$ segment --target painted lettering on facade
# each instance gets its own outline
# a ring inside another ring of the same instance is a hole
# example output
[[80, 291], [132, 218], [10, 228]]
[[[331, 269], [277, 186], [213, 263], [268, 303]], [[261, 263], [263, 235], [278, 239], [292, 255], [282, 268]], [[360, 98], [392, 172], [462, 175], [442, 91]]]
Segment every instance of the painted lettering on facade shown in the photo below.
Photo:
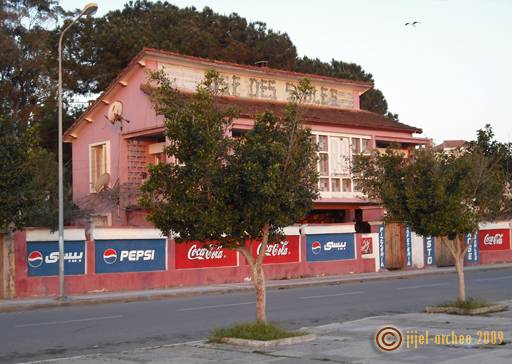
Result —
[[380, 225], [379, 228], [379, 267], [381, 268], [385, 268], [385, 229], [384, 225]]
[[[253, 99], [286, 102], [291, 101], [296, 90], [297, 83], [284, 80], [264, 77], [230, 74], [220, 72], [223, 82], [219, 87], [224, 95], [228, 96]], [[307, 104], [337, 108], [354, 109], [354, 98], [352, 90], [336, 87], [326, 83], [312, 82], [314, 89], [312, 94], [303, 101]], [[184, 91], [193, 92], [198, 84], [204, 77], [204, 72], [201, 70], [195, 70], [168, 66], [163, 68], [165, 69], [170, 79], [174, 81], [175, 86], [180, 90]]]
[[424, 262], [425, 266], [431, 266], [435, 265], [435, 238], [431, 236], [428, 236], [424, 238]]

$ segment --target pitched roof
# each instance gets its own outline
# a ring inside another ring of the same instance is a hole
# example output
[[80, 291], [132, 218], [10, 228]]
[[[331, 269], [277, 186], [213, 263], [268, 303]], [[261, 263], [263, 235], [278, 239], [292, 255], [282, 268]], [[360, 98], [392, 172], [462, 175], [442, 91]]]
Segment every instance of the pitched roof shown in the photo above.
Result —
[[[307, 77], [356, 85], [368, 89], [372, 86], [370, 82], [348, 80], [344, 79], [282, 70], [245, 65], [230, 62], [213, 60], [180, 54], [173, 52], [149, 48], [143, 48], [117, 76], [105, 90], [72, 124], [64, 133], [65, 138], [71, 135], [74, 129], [84, 122], [88, 114], [100, 105], [102, 99], [119, 86], [119, 82], [134, 69], [145, 56], [158, 55], [181, 58], [213, 65], [223, 65], [267, 73], [298, 77]], [[353, 110], [311, 106], [305, 106], [304, 121], [308, 123], [326, 123], [351, 127], [372, 128], [383, 130], [402, 131], [413, 133], [422, 133], [421, 129], [389, 119], [381, 115], [364, 110]], [[253, 117], [266, 110], [278, 113], [283, 109], [283, 103], [261, 102], [251, 100], [226, 97], [219, 101], [237, 107], [242, 116]]]
[[438, 144], [440, 145], [435, 146], [435, 149], [440, 150], [449, 149], [453, 149], [458, 148], [463, 146], [468, 142], [464, 140], [446, 140], [442, 142], [444, 143]]
[[[302, 116], [304, 122], [310, 124], [328, 124], [359, 128], [365, 128], [394, 131], [400, 131], [412, 133], [422, 133], [422, 129], [398, 122], [379, 114], [364, 110], [355, 110], [320, 107], [308, 105], [304, 105]], [[259, 102], [251, 100], [228, 97], [219, 97], [219, 104], [236, 108], [239, 112], [241, 117], [253, 118], [265, 111], [270, 111], [276, 114], [280, 114], [283, 110], [284, 103], [270, 102]]]

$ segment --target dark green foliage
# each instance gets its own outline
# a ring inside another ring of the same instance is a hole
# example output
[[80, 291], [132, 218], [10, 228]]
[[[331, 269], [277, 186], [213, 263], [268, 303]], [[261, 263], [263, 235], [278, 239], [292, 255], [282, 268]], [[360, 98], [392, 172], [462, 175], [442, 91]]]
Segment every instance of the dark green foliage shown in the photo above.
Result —
[[74, 29], [74, 37], [78, 41], [70, 49], [71, 61], [75, 63], [76, 80], [75, 89], [79, 92], [91, 91], [96, 92], [103, 90], [118, 73], [144, 47], [163, 49], [190, 55], [234, 62], [244, 64], [253, 64], [258, 61], [267, 60], [271, 67], [288, 69], [292, 66], [296, 56], [296, 49], [287, 35], [268, 29], [264, 23], [258, 22], [249, 23], [235, 12], [227, 16], [221, 15], [206, 7], [200, 12], [193, 7], [179, 8], [167, 2], [136, 1], [127, 3], [123, 10], [111, 11], [101, 18], [82, 21], [82, 26]]
[[296, 331], [289, 331], [281, 328], [272, 323], [258, 322], [252, 323], [241, 323], [229, 328], [222, 328], [214, 330], [209, 339], [210, 342], [221, 343], [223, 338], [237, 338], [251, 340], [260, 340], [264, 341], [275, 340], [304, 335], [306, 334], [304, 332]]
[[[179, 8], [167, 2], [151, 2], [143, 0], [127, 2], [123, 10], [112, 11], [100, 18], [82, 19], [69, 36], [75, 41], [67, 43], [67, 60], [64, 66], [70, 71], [66, 80], [68, 87], [79, 93], [98, 92], [103, 91], [115, 77], [143, 47], [162, 49], [190, 55], [251, 65], [258, 61], [267, 60], [269, 67], [373, 83], [373, 76], [365, 71], [357, 64], [334, 60], [328, 63], [306, 57], [299, 58], [295, 47], [287, 34], [274, 31], [261, 22], [249, 22], [238, 14], [222, 15], [207, 7], [200, 11], [193, 7]], [[361, 96], [361, 108], [385, 115], [388, 111], [387, 103], [381, 91], [374, 88]]]
[[[57, 86], [56, 59], [52, 53], [53, 34], [48, 30], [61, 17], [69, 15], [60, 8], [57, 1], [47, 0], [34, 0], [30, 1], [10, 0], [1, 2], [0, 11], [0, 46], [2, 50], [0, 58], [0, 116], [2, 132], [1, 157], [3, 170], [0, 194], [1, 216], [0, 224], [3, 229], [12, 222], [16, 227], [31, 226], [55, 226], [57, 222], [57, 165], [55, 155], [57, 148], [57, 111], [56, 92]], [[76, 211], [72, 204], [68, 193], [66, 214]]]
[[27, 223], [43, 216], [49, 201], [52, 184], [56, 184], [56, 176], [48, 173], [49, 164], [54, 163], [51, 157], [47, 152], [37, 145], [36, 128], [19, 128], [9, 121], [0, 118], [0, 165], [2, 165], [2, 172], [0, 176], [0, 230], [4, 231], [11, 223], [17, 228], [24, 227]]
[[413, 150], [411, 158], [405, 158], [398, 152], [390, 148], [383, 154], [375, 153], [370, 156], [364, 156], [357, 159], [353, 171], [357, 174], [362, 190], [371, 198], [382, 201], [386, 209], [388, 220], [402, 221], [412, 226], [413, 230], [422, 235], [447, 236], [452, 238], [456, 235], [476, 231], [480, 221], [492, 221], [504, 215], [508, 210], [510, 198], [507, 194], [507, 161], [510, 156], [510, 146], [504, 145], [493, 140], [492, 129], [488, 128], [478, 132], [478, 139], [456, 153], [447, 154], [429, 149]]
[[236, 141], [225, 134], [236, 112], [220, 109], [215, 102], [215, 96], [221, 92], [221, 80], [215, 71], [210, 71], [190, 100], [185, 100], [179, 96], [162, 72], [153, 73], [151, 77], [161, 85], [153, 95], [157, 111], [165, 116], [166, 135], [172, 144], [166, 149], [167, 155], [177, 158], [181, 164], [160, 164], [151, 168], [149, 179], [143, 187], [144, 196], [141, 202], [150, 212], [149, 219], [165, 233], [179, 232], [179, 240], [218, 241], [229, 247], [245, 246], [245, 239], [260, 238], [265, 225], [270, 225], [270, 235], [279, 233], [280, 228], [296, 222], [306, 213], [316, 195], [315, 147], [310, 141], [310, 131], [302, 128], [297, 114], [299, 109], [297, 104], [288, 105], [282, 118], [266, 113], [257, 118], [255, 128]]

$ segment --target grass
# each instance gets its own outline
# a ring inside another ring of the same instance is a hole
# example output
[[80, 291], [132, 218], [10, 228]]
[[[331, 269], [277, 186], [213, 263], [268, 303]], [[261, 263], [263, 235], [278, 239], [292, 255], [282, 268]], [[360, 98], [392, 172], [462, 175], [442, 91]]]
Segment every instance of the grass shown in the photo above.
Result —
[[454, 307], [462, 309], [475, 309], [490, 306], [494, 304], [483, 299], [471, 297], [470, 297], [465, 300], [465, 301], [458, 299], [454, 301], [448, 301], [437, 306], [440, 307]]
[[227, 337], [245, 339], [266, 341], [298, 336], [304, 335], [304, 332], [296, 331], [289, 331], [279, 327], [271, 323], [259, 322], [253, 322], [249, 323], [241, 323], [229, 328], [220, 328], [213, 331], [209, 339], [210, 342], [221, 342], [223, 338]]

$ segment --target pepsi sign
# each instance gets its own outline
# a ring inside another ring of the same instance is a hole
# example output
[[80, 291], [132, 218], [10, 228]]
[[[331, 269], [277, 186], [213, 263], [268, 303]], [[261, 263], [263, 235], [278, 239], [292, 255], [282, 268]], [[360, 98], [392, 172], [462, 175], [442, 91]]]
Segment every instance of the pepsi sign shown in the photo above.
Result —
[[[58, 242], [27, 242], [27, 260], [28, 276], [54, 276], [58, 275], [59, 265], [59, 251]], [[66, 275], [80, 275], [85, 274], [85, 264], [86, 258], [85, 245], [85, 241], [64, 241], [64, 270]]]
[[167, 244], [165, 239], [131, 239], [129, 240], [95, 240], [95, 267], [96, 273], [142, 272], [145, 271], [166, 271]]
[[410, 227], [406, 225], [405, 230], [405, 248], [406, 266], [408, 267], [412, 267], [413, 263], [412, 262], [412, 232]]
[[338, 260], [355, 259], [355, 239], [353, 233], [342, 233], [338, 234], [321, 234], [307, 235], [306, 250], [307, 248], [307, 261], [323, 261]]
[[385, 268], [385, 227], [383, 224], [379, 226], [379, 267], [381, 268]]
[[435, 264], [435, 238], [431, 236], [428, 236], [424, 238], [424, 265], [427, 266], [434, 266]]
[[479, 237], [481, 233], [479, 232], [474, 234], [468, 233], [465, 238], [465, 242], [467, 246], [466, 256], [466, 260], [469, 262], [479, 262], [479, 244], [478, 237]]

